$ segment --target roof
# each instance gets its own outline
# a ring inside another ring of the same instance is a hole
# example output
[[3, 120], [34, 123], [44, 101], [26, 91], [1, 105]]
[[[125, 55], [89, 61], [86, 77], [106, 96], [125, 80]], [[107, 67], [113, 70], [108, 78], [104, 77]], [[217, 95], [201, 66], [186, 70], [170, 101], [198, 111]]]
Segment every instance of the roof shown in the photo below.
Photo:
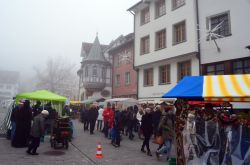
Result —
[[134, 12], [142, 9], [148, 6], [153, 0], [142, 0], [140, 1], [128, 9], [126, 10], [129, 11], [131, 12], [132, 10]]
[[62, 96], [59, 95], [51, 92], [47, 90], [38, 90], [33, 92], [27, 93], [21, 93], [16, 95], [16, 101], [18, 101], [22, 99], [38, 100], [43, 101], [47, 101], [60, 102], [64, 103], [66, 101], [66, 97]]
[[142, 0], [140, 1], [134, 5], [132, 6], [128, 9], [126, 10], [129, 11], [133, 11], [134, 9], [135, 8], [143, 2]]
[[134, 40], [134, 33], [129, 33], [129, 34], [125, 36], [122, 36], [118, 37], [115, 41], [114, 40], [112, 44], [116, 42], [118, 43], [116, 44], [114, 44], [114, 46], [110, 48], [108, 52], [111, 53], [116, 50], [128, 44], [129, 43], [133, 42]]
[[[86, 57], [89, 53], [91, 49], [91, 48], [93, 45], [93, 43], [83, 42], [82, 45], [81, 51], [81, 55], [79, 56], [84, 57]], [[108, 46], [109, 45], [101, 45], [101, 48], [104, 53], [104, 50], [106, 50]]]
[[244, 74], [240, 75], [220, 75], [198, 76], [188, 76], [183, 79], [172, 89], [168, 92], [163, 95], [164, 98], [185, 98], [195, 100], [221, 101], [230, 101], [230, 102], [234, 101], [239, 102], [250, 101], [250, 74]]
[[0, 83], [5, 84], [15, 84], [19, 82], [20, 75], [19, 72], [13, 71], [8, 71], [0, 70]]
[[96, 37], [94, 42], [90, 50], [88, 55], [87, 56], [87, 57], [82, 60], [82, 63], [89, 62], [102, 62], [108, 64], [110, 64], [105, 58], [103, 54], [103, 51], [99, 42], [99, 41], [98, 37]]

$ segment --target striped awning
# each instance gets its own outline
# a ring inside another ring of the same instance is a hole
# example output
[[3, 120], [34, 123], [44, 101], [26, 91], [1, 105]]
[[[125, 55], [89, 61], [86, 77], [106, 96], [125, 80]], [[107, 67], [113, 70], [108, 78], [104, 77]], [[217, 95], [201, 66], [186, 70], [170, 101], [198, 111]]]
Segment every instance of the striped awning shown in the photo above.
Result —
[[186, 77], [180, 82], [172, 89], [170, 91], [163, 95], [164, 98], [188, 98], [196, 100], [220, 101], [241, 102], [243, 102], [250, 101], [250, 75], [248, 74], [245, 74], [241, 75], [220, 75], [198, 76], [192, 76]]

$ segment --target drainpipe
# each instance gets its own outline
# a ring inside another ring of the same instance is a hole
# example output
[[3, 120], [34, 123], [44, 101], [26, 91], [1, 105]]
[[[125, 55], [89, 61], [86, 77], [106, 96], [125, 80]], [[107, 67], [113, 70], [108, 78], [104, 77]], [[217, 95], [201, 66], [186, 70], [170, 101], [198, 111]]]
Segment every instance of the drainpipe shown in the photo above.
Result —
[[136, 72], [137, 77], [137, 81], [136, 94], [137, 100], [139, 97], [138, 98], [139, 84], [139, 71], [138, 73], [139, 69], [136, 68], [134, 64], [135, 64], [135, 13], [131, 12], [133, 11], [128, 11], [133, 15], [134, 19], [134, 28], [133, 26], [134, 32], [133, 33], [134, 37], [133, 46], [134, 44], [133, 49], [133, 68]]
[[199, 75], [201, 75], [202, 74], [201, 67], [202, 69], [201, 64], [201, 60], [200, 45], [200, 41], [199, 43], [200, 35], [200, 30], [198, 28], [200, 27], [199, 20], [199, 5], [198, 0], [195, 1], [196, 5], [196, 17], [197, 21], [196, 19], [197, 23], [197, 27], [198, 25], [197, 30], [197, 34], [198, 48], [198, 52], [196, 56], [197, 56], [199, 63]]

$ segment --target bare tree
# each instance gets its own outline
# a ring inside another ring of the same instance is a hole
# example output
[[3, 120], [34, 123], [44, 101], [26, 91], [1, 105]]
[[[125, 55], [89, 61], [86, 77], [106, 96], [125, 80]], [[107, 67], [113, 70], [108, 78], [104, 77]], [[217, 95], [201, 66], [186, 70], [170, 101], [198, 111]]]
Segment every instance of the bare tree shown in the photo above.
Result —
[[36, 74], [36, 88], [39, 89], [47, 89], [49, 90], [65, 96], [72, 99], [77, 96], [77, 89], [78, 87], [77, 82], [76, 65], [70, 63], [68, 59], [66, 58], [61, 57], [57, 57], [55, 58], [49, 58], [46, 63], [45, 68], [41, 70], [42, 69], [35, 68]]

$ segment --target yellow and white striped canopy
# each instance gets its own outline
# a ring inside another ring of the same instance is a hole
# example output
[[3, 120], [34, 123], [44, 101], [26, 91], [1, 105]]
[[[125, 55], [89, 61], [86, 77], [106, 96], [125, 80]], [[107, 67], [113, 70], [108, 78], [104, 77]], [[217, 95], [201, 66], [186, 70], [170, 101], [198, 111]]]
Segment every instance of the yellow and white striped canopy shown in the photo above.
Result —
[[230, 101], [241, 102], [250, 101], [250, 74], [244, 74], [242, 75], [218, 75], [204, 76], [203, 83], [203, 97], [205, 100], [214, 101]]

